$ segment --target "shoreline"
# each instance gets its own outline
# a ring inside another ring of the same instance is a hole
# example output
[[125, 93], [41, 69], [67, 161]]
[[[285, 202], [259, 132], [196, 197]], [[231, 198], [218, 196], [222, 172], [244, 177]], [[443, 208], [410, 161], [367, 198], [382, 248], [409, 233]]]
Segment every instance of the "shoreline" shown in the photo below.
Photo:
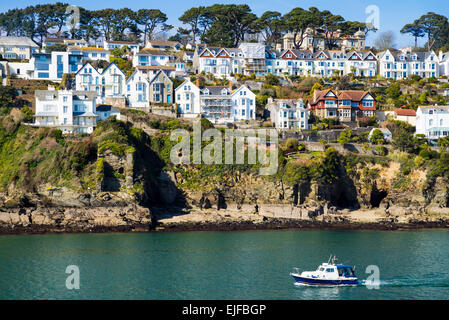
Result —
[[20, 235], [43, 234], [85, 234], [89, 233], [93, 234], [108, 233], [130, 233], [134, 232], [143, 233], [186, 232], [197, 232], [206, 231], [223, 232], [246, 231], [292, 230], [366, 230], [391, 231], [445, 230], [449, 228], [449, 221], [442, 220], [438, 221], [417, 220], [413, 222], [375, 221], [368, 222], [352, 221], [327, 221], [324, 219], [307, 219], [277, 218], [261, 217], [261, 219], [253, 219], [239, 220], [233, 219], [209, 221], [189, 221], [185, 220], [177, 222], [168, 222], [155, 221], [151, 224], [112, 226], [92, 226], [84, 228], [74, 227], [61, 227], [49, 225], [14, 226], [12, 229], [0, 224], [0, 235]]

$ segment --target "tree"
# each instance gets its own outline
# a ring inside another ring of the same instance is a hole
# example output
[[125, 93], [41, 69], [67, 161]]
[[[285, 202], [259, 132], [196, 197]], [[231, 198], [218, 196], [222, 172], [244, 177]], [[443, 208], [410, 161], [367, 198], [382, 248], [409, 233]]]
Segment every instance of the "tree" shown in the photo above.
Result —
[[199, 28], [202, 17], [205, 11], [205, 7], [203, 6], [199, 6], [201, 7], [192, 8], [184, 12], [184, 14], [180, 17], [179, 18], [180, 21], [190, 26], [190, 31], [192, 35], [192, 39], [193, 43], [196, 43], [196, 37], [200, 30]]
[[395, 46], [395, 36], [393, 32], [391, 31], [386, 31], [379, 34], [375, 41], [375, 45], [377, 49], [382, 51], [396, 47]]
[[282, 32], [285, 28], [285, 24], [280, 13], [276, 11], [265, 11], [262, 15], [257, 21], [266, 45], [273, 46], [280, 40], [282, 36]]
[[346, 129], [340, 133], [340, 136], [338, 140], [341, 145], [347, 144], [347, 143], [351, 142], [353, 134], [353, 133], [352, 129]]
[[322, 13], [324, 17], [323, 25], [322, 26], [325, 39], [325, 45], [327, 49], [331, 50], [337, 47], [337, 40], [335, 36], [333, 35], [339, 30], [341, 30], [341, 23], [344, 22], [344, 18], [342, 16], [338, 15], [333, 15], [330, 11], [326, 10], [322, 12]]
[[438, 48], [442, 45], [442, 41], [445, 37], [447, 41], [448, 19], [444, 16], [430, 12], [420, 17], [417, 21], [420, 26], [425, 34], [427, 34], [428, 41], [427, 44], [427, 48], [429, 52], [436, 43]]
[[395, 82], [387, 88], [385, 92], [386, 92], [387, 97], [391, 98], [392, 99], [396, 99], [400, 97], [401, 93], [400, 84], [397, 82]]
[[377, 144], [380, 145], [385, 143], [384, 135], [383, 134], [381, 130], [377, 129], [375, 129], [372, 134], [370, 138], [370, 140], [373, 144]]
[[207, 31], [202, 35], [201, 39], [210, 45], [229, 47], [237, 47], [239, 43], [245, 39], [245, 35], [257, 32], [258, 31], [257, 20], [257, 16], [251, 12], [249, 5], [226, 5], [216, 4], [205, 9], [209, 18], [213, 21]]
[[296, 49], [300, 48], [305, 38], [306, 34], [306, 30], [314, 24], [313, 17], [309, 11], [303, 9], [298, 7], [293, 9], [282, 17], [285, 22], [286, 29], [292, 32], [294, 45]]
[[400, 127], [397, 131], [393, 138], [392, 143], [392, 144], [395, 148], [400, 150], [400, 151], [412, 153], [415, 149], [415, 146], [413, 142], [413, 134], [404, 128]]
[[267, 73], [265, 77], [265, 82], [270, 85], [277, 86], [275, 85], [279, 85], [279, 79], [277, 77], [270, 73]]
[[167, 18], [166, 14], [162, 12], [158, 9], [141, 9], [137, 11], [136, 20], [138, 24], [143, 26], [144, 44], [146, 44], [147, 39], [151, 40], [154, 38], [157, 28], [161, 28], [161, 31], [165, 31], [173, 28], [173, 26], [166, 24]]
[[17, 96], [17, 92], [15, 88], [11, 86], [6, 86], [0, 85], [0, 108], [5, 108], [12, 107], [13, 105], [14, 100]]
[[412, 35], [415, 39], [415, 48], [419, 47], [418, 46], [418, 38], [424, 37], [425, 35], [424, 29], [423, 28], [420, 24], [418, 20], [416, 20], [411, 24], [407, 24], [402, 28], [400, 32], [404, 34], [408, 33]]

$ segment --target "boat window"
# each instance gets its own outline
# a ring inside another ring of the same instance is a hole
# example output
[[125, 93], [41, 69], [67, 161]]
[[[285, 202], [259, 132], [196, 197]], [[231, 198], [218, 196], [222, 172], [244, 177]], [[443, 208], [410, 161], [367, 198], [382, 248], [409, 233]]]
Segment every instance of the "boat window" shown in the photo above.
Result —
[[354, 276], [353, 270], [350, 268], [347, 267], [339, 269], [339, 275], [342, 276], [346, 277], [350, 277]]
[[334, 269], [330, 268], [326, 269], [326, 272], [330, 272], [328, 273], [334, 272]]
[[324, 271], [324, 268], [320, 268], [319, 271]]

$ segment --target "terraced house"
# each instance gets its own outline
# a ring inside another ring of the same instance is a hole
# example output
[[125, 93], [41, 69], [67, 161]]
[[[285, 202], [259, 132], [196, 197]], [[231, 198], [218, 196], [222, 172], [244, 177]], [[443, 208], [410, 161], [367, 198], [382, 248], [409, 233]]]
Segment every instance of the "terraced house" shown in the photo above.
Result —
[[84, 64], [76, 74], [75, 78], [76, 86], [76, 90], [81, 91], [95, 91], [97, 94], [97, 104], [113, 103], [119, 99], [123, 99], [122, 105], [124, 108], [125, 90], [125, 86], [126, 76], [115, 63], [111, 63], [104, 69], [97, 69], [93, 67], [91, 63]]
[[151, 76], [147, 73], [143, 73], [141, 70], [137, 69], [129, 78], [126, 82], [126, 95], [128, 106], [140, 108], [148, 107], [152, 104], [169, 104], [173, 103], [173, 94], [174, 90], [172, 81], [165, 71], [159, 70], [156, 74]]
[[312, 101], [308, 105], [308, 110], [314, 115], [319, 118], [329, 118], [336, 119], [342, 122], [352, 122], [361, 117], [368, 117], [375, 116], [376, 106], [375, 98], [367, 91], [344, 90], [338, 91], [329, 89], [320, 91], [316, 90]]
[[425, 135], [426, 139], [431, 140], [437, 140], [443, 137], [449, 136], [449, 106], [419, 106], [416, 112], [416, 134], [421, 134]]
[[290, 49], [283, 51], [267, 49], [265, 55], [267, 67], [267, 71], [276, 75], [282, 75], [286, 73], [292, 75], [304, 76], [317, 75], [324, 77], [331, 77], [337, 75], [345, 75], [351, 73], [357, 76], [374, 77], [377, 71], [377, 58], [371, 51], [355, 51], [347, 52], [343, 50], [325, 50], [314, 52], [311, 50], [300, 50]]
[[174, 56], [168, 52], [162, 50], [156, 49], [151, 49], [145, 48], [135, 55], [133, 59], [133, 67], [142, 66], [168, 66], [170, 61], [174, 60]]
[[54, 51], [50, 53], [34, 53], [30, 59], [29, 66], [26, 71], [27, 75], [26, 78], [33, 79], [57, 81], [61, 81], [64, 73], [74, 74], [82, 67], [83, 55], [74, 53]]
[[378, 54], [379, 68], [379, 75], [385, 78], [398, 80], [405, 79], [413, 75], [417, 75], [423, 78], [435, 77], [439, 77], [440, 74], [439, 59], [434, 51], [428, 52], [411, 52], [407, 49], [400, 51], [394, 51], [388, 50]]

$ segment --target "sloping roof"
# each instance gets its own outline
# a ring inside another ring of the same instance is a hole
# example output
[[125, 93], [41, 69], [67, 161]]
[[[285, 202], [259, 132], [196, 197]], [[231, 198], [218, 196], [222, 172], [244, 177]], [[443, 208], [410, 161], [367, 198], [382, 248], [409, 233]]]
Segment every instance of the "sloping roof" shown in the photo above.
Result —
[[28, 46], [36, 48], [40, 47], [30, 38], [26, 37], [18, 37], [4, 36], [0, 36], [0, 45], [22, 46]]
[[416, 116], [416, 114], [415, 110], [411, 109], [396, 109], [395, 111], [396, 115], [401, 116]]
[[360, 101], [368, 94], [370, 93], [366, 91], [352, 90], [345, 90], [343, 91], [338, 91], [337, 93], [339, 100], [343, 100]]
[[152, 55], [167, 56], [171, 56], [172, 54], [168, 52], [159, 49], [145, 48], [139, 51], [138, 55]]
[[106, 41], [107, 43], [114, 44], [125, 44], [138, 45], [138, 43], [137, 42], [129, 41], [117, 41], [109, 40], [111, 41]]
[[205, 89], [208, 89], [209, 93], [209, 95], [220, 96], [222, 95], [222, 90], [225, 89], [226, 89], [228, 95], [231, 93], [228, 86], [207, 86], [203, 87], [200, 87], [201, 93], [202, 95]]
[[136, 68], [139, 70], [166, 70], [170, 71], [170, 70], [174, 71], [175, 69], [175, 67], [173, 66], [166, 66], [156, 65], [152, 65], [150, 66], [137, 66]]
[[154, 40], [150, 40], [146, 42], [149, 44], [159, 46], [174, 46], [181, 43], [174, 41], [168, 41]]

